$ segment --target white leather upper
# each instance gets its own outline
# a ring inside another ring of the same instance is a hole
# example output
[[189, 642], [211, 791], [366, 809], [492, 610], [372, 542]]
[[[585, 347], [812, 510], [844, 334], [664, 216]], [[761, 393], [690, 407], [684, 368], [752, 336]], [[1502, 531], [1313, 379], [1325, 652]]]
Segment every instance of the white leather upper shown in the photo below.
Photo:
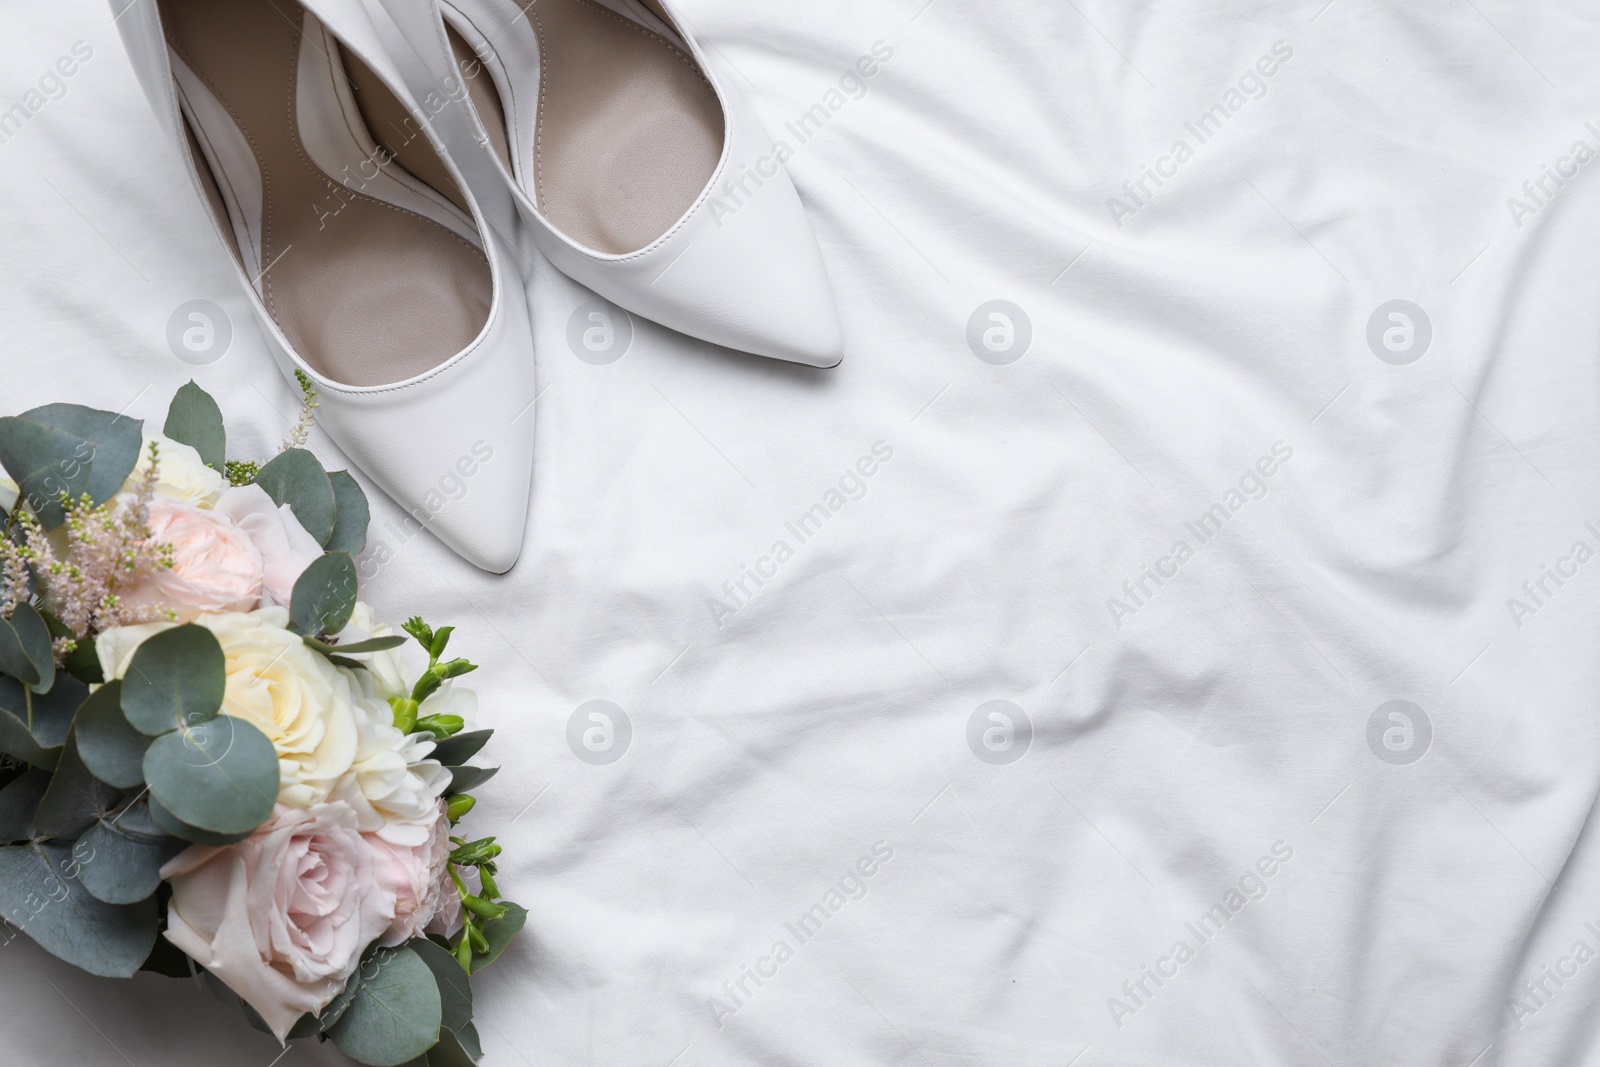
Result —
[[366, 127], [348, 79], [334, 67], [337, 48], [326, 26], [309, 25], [301, 40], [297, 77], [297, 120], [302, 144], [308, 156], [326, 174], [351, 189], [405, 209], [429, 219], [481, 248], [481, 239], [474, 221], [446, 198], [401, 167], [380, 164], [384, 154]]
[[[804, 208], [784, 168], [775, 161], [774, 145], [746, 100], [688, 32], [682, 37], [724, 106], [725, 145], [717, 170], [699, 198], [667, 233], [641, 251], [608, 255], [581, 245], [554, 227], [536, 207], [525, 167], [510, 175], [495, 161], [530, 226], [535, 244], [559, 270], [619, 305], [675, 330], [735, 349], [819, 367], [836, 366], [842, 355], [842, 330], [821, 254]], [[506, 100], [514, 158], [530, 157], [539, 89], [536, 43], [516, 0], [451, 0], [455, 25], [478, 27], [466, 39], [491, 47], [497, 60], [486, 64]], [[438, 20], [438, 0], [381, 0], [415, 47], [445, 50], [442, 32], [429, 32], [425, 23]], [[629, 5], [612, 5], [633, 17], [642, 17]]]
[[[349, 459], [429, 530], [475, 566], [494, 572], [507, 571], [520, 555], [531, 487], [535, 383], [531, 330], [524, 286], [501, 233], [514, 223], [506, 200], [484, 202], [467, 173], [476, 158], [459, 167], [463, 146], [477, 152], [468, 117], [453, 100], [418, 101], [410, 96], [361, 0], [300, 0], [319, 20], [393, 89], [433, 137], [473, 207], [474, 240], [481, 242], [492, 272], [493, 296], [485, 327], [471, 345], [439, 366], [410, 379], [380, 386], [351, 387], [321, 376], [298, 356], [263, 305], [244, 263], [234, 263], [284, 375], [300, 370], [311, 376], [319, 391], [318, 422]], [[186, 162], [196, 193], [204, 193], [185, 142], [171, 65], [154, 0], [111, 1], [132, 65], [159, 122]], [[439, 484], [465, 479], [469, 489], [455, 500], [443, 496]]]

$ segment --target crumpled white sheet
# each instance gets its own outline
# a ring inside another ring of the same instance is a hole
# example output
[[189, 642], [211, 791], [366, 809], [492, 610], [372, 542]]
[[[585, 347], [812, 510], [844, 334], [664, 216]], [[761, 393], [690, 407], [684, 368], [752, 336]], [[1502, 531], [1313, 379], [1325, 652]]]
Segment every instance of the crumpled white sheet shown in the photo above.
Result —
[[[526, 555], [509, 578], [477, 574], [376, 500], [373, 538], [387, 550], [368, 591], [382, 613], [455, 621], [503, 765], [474, 818], [506, 844], [502, 884], [533, 916], [521, 943], [477, 985], [488, 1064], [721, 1065], [1561, 1065], [1600, 1062], [1600, 870], [1590, 818], [1600, 775], [1600, 494], [1596, 494], [1600, 249], [1600, 25], [1586, 4], [1441, 3], [816, 0], [790, 5], [684, 0], [683, 11], [785, 142], [837, 288], [850, 345], [842, 368], [820, 373], [710, 349], [636, 320], [624, 357], [599, 365], [568, 350], [569, 322], [589, 295], [540, 266], [537, 484]], [[0, 97], [28, 111], [0, 136], [0, 297], [8, 411], [67, 398], [155, 419], [190, 374], [222, 401], [239, 454], [271, 448], [294, 412], [195, 200], [147, 114], [102, 3], [4, 1]], [[0, 953], [0, 1040], [15, 1063], [269, 1063], [278, 1049], [199, 991], [155, 977], [120, 986], [73, 973], [18, 938]], [[224, 308], [234, 336], [222, 360], [192, 369], [168, 350], [168, 318], [192, 299]], [[49, 72], [82, 41], [93, 54], [59, 82]], [[296, 1047], [281, 1062], [337, 1062], [331, 1049]]]

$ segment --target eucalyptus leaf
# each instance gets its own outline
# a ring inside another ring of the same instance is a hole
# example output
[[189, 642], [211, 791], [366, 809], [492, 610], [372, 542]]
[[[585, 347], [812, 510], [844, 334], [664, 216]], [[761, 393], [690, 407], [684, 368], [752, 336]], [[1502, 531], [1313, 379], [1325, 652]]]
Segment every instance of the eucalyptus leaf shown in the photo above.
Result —
[[499, 767], [456, 766], [451, 768], [451, 782], [446, 792], [452, 794], [471, 791], [498, 773]]
[[51, 779], [49, 772], [31, 768], [0, 790], [0, 842], [8, 843], [31, 840], [38, 835], [34, 823], [34, 815]]
[[357, 600], [359, 580], [353, 559], [346, 553], [327, 553], [310, 564], [296, 582], [291, 593], [290, 614], [291, 627], [303, 635], [310, 636], [341, 631], [349, 621]]
[[250, 831], [227, 834], [214, 833], [185, 823], [173, 815], [154, 798], [147, 798], [149, 816], [153, 823], [163, 831], [171, 835], [193, 843], [217, 847], [233, 844], [249, 836]]
[[124, 789], [138, 787], [144, 783], [142, 761], [151, 738], [132, 727], [122, 711], [120, 697], [122, 682], [114, 679], [91, 694], [77, 712], [73, 729], [78, 754], [91, 773], [104, 782]]
[[[47, 748], [59, 748], [65, 741], [76, 712], [89, 695], [88, 687], [71, 675], [57, 675], [54, 685], [46, 692], [24, 693], [27, 705], [31, 710], [30, 731], [39, 744]], [[5, 679], [0, 679], [0, 707], [8, 706], [4, 683]]]
[[223, 417], [214, 399], [192, 380], [177, 391], [170, 405], [163, 432], [166, 437], [194, 448], [204, 463], [220, 473], [224, 470], [226, 437]]
[[526, 921], [527, 913], [523, 907], [509, 901], [498, 901], [507, 911], [502, 918], [484, 923], [481, 929], [489, 947], [488, 953], [474, 955], [471, 962], [471, 973], [475, 975], [478, 971], [494, 962], [522, 929]]
[[201, 982], [214, 997], [226, 1005], [238, 1006], [241, 1002], [237, 994], [214, 974], [202, 967], [199, 971]]
[[14, 705], [8, 698], [12, 695], [6, 691], [8, 687], [17, 687], [23, 693], [29, 692], [9, 678], [0, 678], [0, 753], [34, 766], [48, 770], [54, 769], [59, 760], [60, 746], [41, 746], [28, 730], [25, 709], [20, 713], [14, 709], [25, 702], [19, 698]]
[[66, 839], [77, 838], [92, 826], [107, 811], [115, 805], [120, 794], [118, 790], [96, 779], [85, 766], [78, 754], [75, 742], [68, 740], [56, 770], [35, 814], [36, 832], [41, 835]]
[[48, 693], [37, 694], [10, 678], [0, 676], [0, 751], [34, 765], [51, 769], [55, 767], [75, 713], [89, 694], [86, 686], [71, 675], [61, 674]]
[[60, 526], [65, 516], [59, 499], [63, 493], [73, 497], [87, 493], [95, 505], [102, 504], [119, 490], [136, 465], [142, 445], [142, 422], [116, 414], [71, 404], [52, 404], [12, 417], [0, 418], [0, 461], [47, 530]]
[[40, 680], [39, 672], [23, 646], [21, 638], [8, 620], [0, 618], [0, 672], [31, 687]]
[[70, 638], [74, 647], [63, 656], [62, 668], [86, 684], [101, 684], [105, 679], [97, 656], [95, 638], [89, 635], [77, 636], [54, 614], [42, 608], [40, 612], [53, 639]]
[[77, 865], [72, 846], [53, 843], [36, 843], [0, 848], [0, 915], [57, 957], [89, 973], [105, 977], [131, 977], [149, 956], [157, 935], [158, 911], [153, 897], [132, 905], [110, 905], [96, 899], [76, 880]]
[[89, 684], [100, 684], [105, 681], [103, 670], [96, 651], [96, 641], [94, 637], [84, 636], [75, 639], [75, 647], [63, 657], [62, 668], [80, 681]]
[[[248, 1025], [264, 1034], [273, 1034], [272, 1030], [253, 1007], [243, 999], [214, 973], [200, 968], [199, 974], [203, 983], [214, 996], [224, 1004], [239, 1010]], [[308, 1014], [302, 1016], [290, 1029], [287, 1038], [293, 1039], [311, 1036], [316, 1033], [315, 1018]]]
[[306, 645], [325, 655], [359, 654], [390, 650], [406, 644], [406, 638], [399, 635], [368, 638], [367, 640], [345, 644], [329, 644], [310, 636], [303, 638]]
[[482, 749], [491, 737], [494, 731], [490, 728], [472, 731], [461, 732], [437, 743], [429, 757], [448, 767], [452, 768], [460, 766]]
[[335, 471], [328, 474], [336, 503], [336, 520], [333, 530], [324, 546], [328, 551], [347, 552], [354, 556], [359, 554], [365, 549], [370, 518], [370, 507], [364, 491], [348, 471]]
[[424, 937], [406, 942], [405, 946], [418, 954], [432, 973], [439, 990], [441, 1002], [441, 1027], [454, 1032], [471, 1023], [473, 1009], [472, 990], [468, 976], [450, 952]]
[[144, 776], [152, 796], [166, 811], [185, 824], [219, 835], [250, 832], [270, 816], [279, 789], [279, 768], [273, 744], [251, 723], [223, 714], [196, 727], [188, 727], [155, 738], [143, 759]]
[[[316, 1016], [307, 1013], [302, 1015], [291, 1027], [286, 1036], [286, 1040], [293, 1040], [313, 1036], [318, 1033], [319, 1028]], [[271, 1029], [255, 1008], [235, 994], [230, 1002], [235, 1003], [251, 1027], [265, 1034], [274, 1034]]]
[[448, 1030], [442, 1030], [440, 1036], [440, 1040], [426, 1055], [410, 1062], [406, 1067], [474, 1067], [475, 1059], [465, 1048], [465, 1043], [460, 1040], [458, 1035]]
[[469, 1023], [464, 1027], [456, 1031], [454, 1035], [461, 1049], [469, 1058], [474, 1063], [483, 1057], [480, 1040], [474, 1024]]
[[116, 813], [113, 819], [119, 830], [135, 837], [151, 840], [158, 840], [171, 836], [167, 830], [155, 822], [149, 807], [150, 799], [147, 793], [140, 791], [135, 802]]
[[328, 475], [311, 453], [302, 449], [292, 448], [281, 453], [261, 468], [254, 480], [278, 505], [287, 504], [306, 531], [321, 545], [327, 544], [335, 528], [337, 504], [333, 486]]
[[206, 628], [191, 623], [153, 635], [138, 647], [124, 675], [121, 691], [121, 707], [130, 724], [144, 734], [155, 736], [183, 727], [196, 728], [219, 714], [226, 683], [226, 659], [217, 638]]
[[23, 603], [17, 606], [10, 619], [10, 625], [33, 669], [37, 679], [29, 685], [36, 692], [46, 692], [53, 686], [55, 677], [55, 669], [52, 637], [48, 626], [35, 608], [30, 604]]
[[79, 880], [83, 887], [97, 899], [110, 904], [133, 904], [153, 895], [161, 883], [160, 868], [186, 847], [188, 843], [168, 837], [151, 838], [125, 830], [116, 818], [102, 818], [79, 839], [76, 851], [80, 863]]
[[382, 949], [362, 964], [362, 982], [343, 1015], [327, 1032], [337, 1046], [349, 1056], [373, 1067], [397, 1067], [427, 1053], [439, 1039], [442, 1008], [438, 987], [427, 964], [411, 948]]

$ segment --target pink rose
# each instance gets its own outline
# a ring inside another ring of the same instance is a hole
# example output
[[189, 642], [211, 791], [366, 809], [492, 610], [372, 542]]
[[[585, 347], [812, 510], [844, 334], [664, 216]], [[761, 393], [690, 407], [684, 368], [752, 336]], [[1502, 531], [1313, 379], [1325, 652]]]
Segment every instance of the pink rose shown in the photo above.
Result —
[[[446, 868], [435, 888], [439, 892], [438, 907], [425, 929], [425, 933], [436, 934], [452, 939], [463, 928], [461, 899]], [[468, 892], [475, 895], [481, 895], [481, 879], [479, 871], [473, 866], [458, 871]]]
[[221, 848], [192, 845], [160, 871], [173, 887], [165, 937], [250, 1003], [281, 1042], [303, 1013], [317, 1013], [341, 992], [367, 947], [389, 927], [394, 916], [395, 898], [374, 875], [374, 853], [357, 829], [353, 812], [344, 805], [326, 804], [300, 809], [279, 806], [270, 820], [242, 842]]
[[262, 606], [288, 606], [294, 584], [309, 564], [324, 554], [321, 545], [305, 530], [288, 505], [277, 506], [260, 486], [252, 484], [225, 490], [215, 506], [215, 512], [228, 517], [243, 531], [261, 555], [265, 576]]
[[255, 545], [229, 517], [160, 496], [149, 505], [149, 524], [152, 540], [172, 546], [173, 567], [152, 572], [122, 594], [123, 603], [131, 607], [175, 610], [181, 622], [189, 622], [202, 613], [245, 612], [253, 610], [260, 600], [265, 577], [263, 559]]
[[[374, 875], [379, 884], [395, 898], [394, 918], [388, 930], [382, 935], [381, 944], [388, 948], [432, 931], [451, 937], [460, 929], [460, 898], [449, 872], [448, 858], [453, 847], [449, 840], [450, 826], [440, 801], [440, 816], [433, 823], [427, 841], [413, 847], [397, 844], [374, 833], [366, 835], [375, 857]], [[470, 891], [477, 892], [476, 870], [470, 868], [462, 875]]]

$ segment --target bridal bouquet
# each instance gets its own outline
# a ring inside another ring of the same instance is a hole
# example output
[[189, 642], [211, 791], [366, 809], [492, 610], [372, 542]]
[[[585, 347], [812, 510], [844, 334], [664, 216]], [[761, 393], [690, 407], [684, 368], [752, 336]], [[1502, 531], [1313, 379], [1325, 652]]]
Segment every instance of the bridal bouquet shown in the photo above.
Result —
[[224, 422], [214, 400], [192, 382], [177, 391], [161, 434], [117, 414], [61, 403], [0, 419], [0, 492], [0, 917], [61, 959], [95, 975], [127, 978], [142, 969], [202, 981], [280, 1041], [316, 1035], [366, 1065], [456, 1065], [478, 1059], [469, 977], [496, 958], [522, 926], [526, 912], [498, 896], [495, 840], [457, 832], [492, 769], [469, 765], [492, 731], [468, 729], [477, 698], [455, 681], [475, 665], [445, 655], [453, 631], [412, 618], [396, 634], [359, 601], [355, 557], [365, 547], [368, 501], [348, 472], [327, 472], [303, 446], [316, 404], [307, 378], [303, 414], [283, 448], [266, 464], [226, 459]]

